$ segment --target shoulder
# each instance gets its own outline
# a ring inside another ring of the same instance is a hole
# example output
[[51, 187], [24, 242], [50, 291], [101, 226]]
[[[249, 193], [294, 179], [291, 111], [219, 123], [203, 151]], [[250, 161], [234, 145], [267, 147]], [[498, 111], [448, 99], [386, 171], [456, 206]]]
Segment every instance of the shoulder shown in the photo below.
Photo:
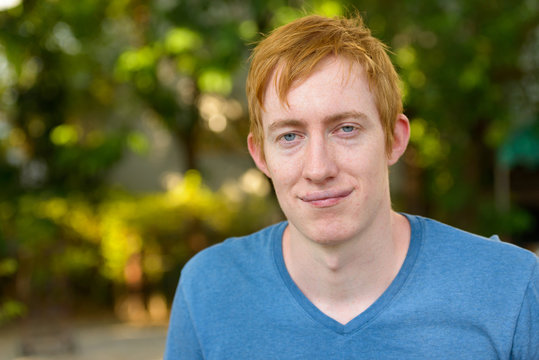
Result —
[[459, 272], [469, 272], [482, 273], [498, 277], [498, 280], [513, 281], [520, 282], [531, 279], [532, 275], [536, 268], [538, 260], [536, 255], [530, 251], [502, 241], [495, 235], [488, 238], [462, 230], [435, 220], [418, 216], [407, 216], [412, 224], [418, 229], [417, 233], [422, 237], [422, 243], [423, 251], [431, 258], [441, 263], [445, 263], [454, 267], [459, 267]]
[[233, 278], [238, 274], [254, 271], [257, 266], [270, 262], [272, 248], [275, 237], [280, 235], [286, 226], [285, 221], [277, 224], [267, 227], [255, 233], [246, 236], [229, 238], [221, 243], [212, 246], [200, 252], [190, 259], [187, 264], [183, 267], [180, 279], [180, 283], [184, 288], [189, 286], [202, 280], [207, 284], [213, 281], [219, 282], [226, 278]]
[[[537, 286], [538, 278], [538, 260], [536, 254], [511, 244], [502, 242], [496, 237], [488, 238], [467, 232], [431, 219], [408, 215], [412, 228], [412, 240], [420, 247], [419, 252], [409, 284], [411, 290], [407, 292], [410, 301], [416, 302], [418, 298], [428, 301], [434, 299], [436, 308], [448, 310], [444, 313], [453, 321], [468, 322], [506, 339], [514, 329], [523, 305]], [[537, 312], [537, 302], [532, 307]]]
[[417, 221], [423, 236], [428, 241], [433, 242], [440, 246], [458, 248], [463, 256], [467, 255], [461, 250], [471, 250], [484, 252], [485, 256], [502, 256], [517, 260], [521, 260], [528, 263], [533, 267], [537, 260], [536, 255], [527, 250], [506, 242], [501, 241], [497, 235], [486, 237], [465, 231], [432, 219], [419, 216], [408, 216], [413, 220]]

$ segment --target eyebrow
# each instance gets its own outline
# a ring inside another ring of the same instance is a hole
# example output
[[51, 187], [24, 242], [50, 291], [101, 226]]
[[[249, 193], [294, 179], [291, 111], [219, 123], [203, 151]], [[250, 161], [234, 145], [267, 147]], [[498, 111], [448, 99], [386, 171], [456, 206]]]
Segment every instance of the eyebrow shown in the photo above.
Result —
[[[325, 123], [332, 123], [340, 121], [344, 119], [348, 119], [352, 118], [364, 120], [368, 118], [364, 113], [355, 111], [348, 111], [340, 113], [334, 114], [325, 117], [322, 121]], [[278, 119], [269, 125], [268, 130], [268, 134], [280, 128], [305, 126], [305, 121], [297, 119]]]
[[327, 123], [337, 122], [338, 121], [346, 119], [356, 119], [365, 120], [368, 118], [367, 115], [361, 112], [355, 111], [345, 111], [347, 112], [338, 113], [324, 118], [323, 121]]

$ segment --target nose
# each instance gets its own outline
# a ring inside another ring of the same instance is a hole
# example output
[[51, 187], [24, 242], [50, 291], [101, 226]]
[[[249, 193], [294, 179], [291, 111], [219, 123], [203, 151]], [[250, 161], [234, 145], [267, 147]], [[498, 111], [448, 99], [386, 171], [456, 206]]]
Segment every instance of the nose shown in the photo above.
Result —
[[313, 183], [323, 183], [334, 178], [337, 174], [337, 165], [334, 158], [332, 150], [327, 141], [323, 136], [310, 137], [310, 139], [305, 150], [305, 154], [303, 171], [303, 175], [305, 179]]

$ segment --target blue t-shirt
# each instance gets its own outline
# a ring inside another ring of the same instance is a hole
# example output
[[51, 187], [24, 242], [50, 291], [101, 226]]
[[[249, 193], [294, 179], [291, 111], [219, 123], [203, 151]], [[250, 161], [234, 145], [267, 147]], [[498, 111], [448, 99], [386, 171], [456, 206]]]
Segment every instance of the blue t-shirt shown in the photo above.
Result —
[[509, 244], [480, 237], [422, 217], [406, 215], [411, 225], [411, 241], [405, 261], [397, 276], [383, 294], [369, 308], [345, 325], [325, 315], [308, 300], [294, 283], [285, 266], [282, 253], [282, 235], [287, 223], [282, 222], [246, 237], [229, 239], [196, 255], [183, 269], [172, 310], [164, 360], [183, 359], [426, 359], [539, 359], [539, 267], [537, 257], [530, 252]]

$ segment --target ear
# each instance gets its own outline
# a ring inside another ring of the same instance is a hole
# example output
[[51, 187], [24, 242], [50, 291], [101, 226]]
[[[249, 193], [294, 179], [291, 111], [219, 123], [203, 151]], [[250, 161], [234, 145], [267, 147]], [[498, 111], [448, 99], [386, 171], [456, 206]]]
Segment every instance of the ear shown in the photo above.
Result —
[[271, 178], [268, 169], [266, 161], [261, 148], [261, 144], [256, 144], [253, 134], [249, 133], [247, 140], [249, 152], [258, 169], [264, 173], [268, 178]]
[[394, 130], [394, 137], [391, 152], [389, 155], [389, 165], [395, 164], [406, 150], [410, 136], [410, 126], [408, 118], [403, 114], [399, 114], [396, 120]]

